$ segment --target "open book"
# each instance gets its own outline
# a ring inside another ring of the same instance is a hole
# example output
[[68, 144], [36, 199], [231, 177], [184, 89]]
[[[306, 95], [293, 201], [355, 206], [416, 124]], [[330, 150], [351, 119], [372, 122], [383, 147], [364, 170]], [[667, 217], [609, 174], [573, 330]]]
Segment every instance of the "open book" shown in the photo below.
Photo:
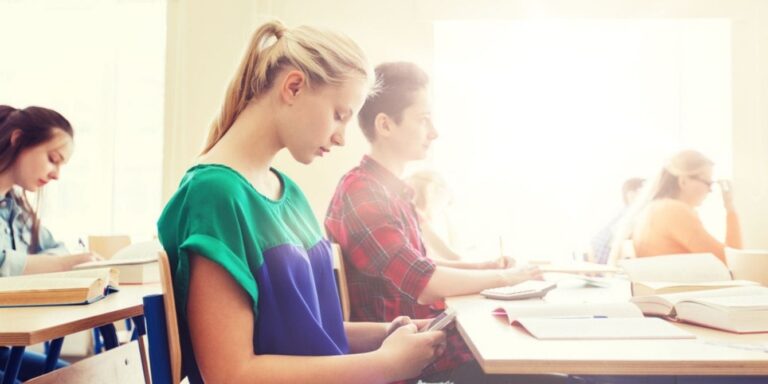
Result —
[[608, 339], [678, 339], [693, 338], [694, 336], [661, 319], [655, 318], [645, 318], [637, 306], [628, 302], [600, 303], [558, 304], [541, 302], [537, 304], [509, 306], [497, 309], [493, 314], [505, 316], [510, 324], [521, 326], [533, 336], [539, 339], [547, 340]]
[[744, 286], [710, 290], [634, 297], [630, 300], [635, 304], [647, 315], [655, 315], [739, 333], [756, 332], [768, 332], [768, 287], [758, 286]]
[[159, 264], [156, 256], [152, 257], [125, 259], [116, 259], [93, 261], [76, 265], [73, 269], [77, 270], [81, 270], [99, 268], [111, 268], [119, 270], [120, 284], [137, 284], [154, 283], [159, 282]]
[[117, 291], [118, 271], [110, 268], [49, 273], [8, 277], [0, 278], [0, 306], [33, 306], [56, 305], [86, 304], [96, 301], [113, 292]]
[[623, 260], [619, 263], [631, 280], [632, 296], [638, 296], [714, 289], [743, 286], [755, 286], [760, 284], [755, 282], [743, 280], [733, 280], [730, 270], [715, 255], [708, 253], [688, 254], [659, 256]]

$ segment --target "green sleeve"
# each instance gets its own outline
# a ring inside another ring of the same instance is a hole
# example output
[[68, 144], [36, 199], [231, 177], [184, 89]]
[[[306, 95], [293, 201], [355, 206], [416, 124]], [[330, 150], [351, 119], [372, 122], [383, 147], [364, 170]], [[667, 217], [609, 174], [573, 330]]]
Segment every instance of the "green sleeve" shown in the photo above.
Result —
[[181, 295], [181, 313], [185, 313], [187, 295], [189, 286], [190, 256], [194, 254], [207, 258], [221, 266], [249, 296], [255, 310], [258, 300], [258, 288], [253, 273], [261, 264], [260, 252], [255, 249], [256, 245], [248, 235], [250, 230], [245, 218], [248, 217], [243, 201], [248, 201], [238, 193], [237, 185], [229, 180], [219, 177], [211, 179], [193, 180], [180, 189], [169, 204], [159, 223], [159, 230], [163, 235], [161, 240], [170, 239], [170, 243], [178, 244], [176, 250], [167, 250], [176, 254], [174, 277], [174, 285], [177, 295]]

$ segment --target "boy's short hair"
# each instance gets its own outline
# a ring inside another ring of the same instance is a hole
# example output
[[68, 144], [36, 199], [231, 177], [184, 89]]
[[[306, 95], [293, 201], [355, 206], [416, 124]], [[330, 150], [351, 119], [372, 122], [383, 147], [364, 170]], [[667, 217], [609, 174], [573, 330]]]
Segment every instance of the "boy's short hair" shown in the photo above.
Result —
[[373, 142], [375, 138], [375, 118], [380, 113], [384, 113], [400, 124], [402, 117], [402, 111], [413, 103], [413, 93], [427, 87], [429, 79], [427, 74], [415, 64], [408, 62], [391, 62], [378, 65], [375, 70], [378, 91], [370, 95], [365, 102], [358, 115], [359, 125], [369, 142]]

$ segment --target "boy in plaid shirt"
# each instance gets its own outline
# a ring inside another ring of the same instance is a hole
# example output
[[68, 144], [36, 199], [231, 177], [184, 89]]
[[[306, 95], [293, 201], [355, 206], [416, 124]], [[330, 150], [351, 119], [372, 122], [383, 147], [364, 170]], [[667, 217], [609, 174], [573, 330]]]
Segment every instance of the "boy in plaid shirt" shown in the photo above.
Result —
[[[325, 227], [330, 240], [340, 244], [345, 260], [351, 307], [351, 321], [389, 321], [401, 315], [417, 318], [434, 317], [444, 309], [443, 298], [450, 296], [477, 293], [484, 289], [514, 284], [541, 276], [537, 268], [512, 269], [504, 259], [493, 268], [475, 269], [470, 264], [438, 265], [428, 257], [422, 241], [417, 215], [412, 203], [413, 191], [401, 178], [407, 163], [425, 158], [430, 145], [438, 135], [432, 123], [427, 87], [429, 77], [412, 63], [382, 63], [375, 69], [380, 91], [367, 99], [358, 116], [360, 126], [371, 145], [369, 154], [364, 156], [360, 164], [342, 177], [327, 213]], [[484, 375], [455, 328], [447, 330], [447, 348], [445, 354], [421, 373], [426, 381], [450, 380], [456, 383], [510, 382], [514, 377], [489, 377]], [[526, 377], [525, 382], [538, 378]]]

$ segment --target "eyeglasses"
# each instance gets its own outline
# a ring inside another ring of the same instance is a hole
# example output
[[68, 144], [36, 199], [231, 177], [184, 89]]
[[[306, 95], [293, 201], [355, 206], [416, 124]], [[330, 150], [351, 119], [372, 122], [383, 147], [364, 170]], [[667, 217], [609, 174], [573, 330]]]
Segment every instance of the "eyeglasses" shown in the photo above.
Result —
[[696, 181], [700, 182], [707, 186], [710, 190], [712, 189], [712, 185], [716, 182], [715, 181], [707, 180], [694, 176], [690, 176], [689, 178]]

